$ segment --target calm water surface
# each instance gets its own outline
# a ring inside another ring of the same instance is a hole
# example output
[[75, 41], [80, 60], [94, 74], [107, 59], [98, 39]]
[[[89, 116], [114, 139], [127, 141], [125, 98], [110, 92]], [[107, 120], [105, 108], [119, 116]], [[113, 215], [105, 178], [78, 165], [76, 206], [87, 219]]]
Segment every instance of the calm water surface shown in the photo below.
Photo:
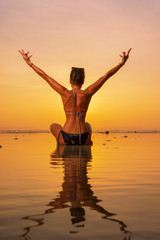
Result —
[[0, 165], [0, 175], [1, 179], [0, 184], [0, 240], [28, 239], [37, 240], [41, 239], [50, 240], [56, 239], [60, 240], [73, 239], [79, 240], [84, 239], [134, 240], [160, 240], [160, 150], [159, 146], [160, 140], [160, 134], [140, 134], [136, 133], [124, 134], [93, 134], [93, 146], [66, 146], [56, 147], [56, 142], [50, 133], [38, 134], [0, 134]]

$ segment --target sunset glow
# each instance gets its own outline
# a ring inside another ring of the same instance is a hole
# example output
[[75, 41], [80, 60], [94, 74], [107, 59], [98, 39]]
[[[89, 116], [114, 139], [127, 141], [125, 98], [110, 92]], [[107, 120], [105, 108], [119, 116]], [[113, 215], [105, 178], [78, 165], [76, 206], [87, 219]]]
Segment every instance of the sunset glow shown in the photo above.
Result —
[[19, 54], [18, 49], [29, 50], [32, 55], [31, 61], [61, 84], [69, 88], [69, 75], [72, 66], [85, 68], [86, 77], [83, 89], [96, 80], [121, 61], [119, 55], [123, 51], [127, 51], [131, 46], [132, 50], [129, 59], [119, 72], [109, 79], [105, 84], [93, 98], [87, 114], [86, 121], [90, 122], [94, 130], [112, 130], [116, 129], [127, 130], [160, 130], [160, 80], [159, 67], [160, 33], [159, 29], [160, 23], [160, 4], [159, 0], [138, 1], [116, 0], [62, 0], [58, 1], [54, 0], [34, 0], [30, 1], [10, 0], [2, 0], [0, 4], [1, 14], [1, 55], [0, 62], [1, 70], [0, 85], [1, 107], [0, 129], [48, 129], [51, 123], [56, 122], [63, 125], [65, 117], [61, 100], [57, 93], [27, 65]]

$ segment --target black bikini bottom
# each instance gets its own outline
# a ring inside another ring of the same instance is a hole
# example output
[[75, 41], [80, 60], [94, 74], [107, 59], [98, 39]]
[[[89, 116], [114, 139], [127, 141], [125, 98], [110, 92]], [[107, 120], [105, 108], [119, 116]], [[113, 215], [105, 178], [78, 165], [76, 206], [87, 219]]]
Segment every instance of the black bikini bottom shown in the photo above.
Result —
[[[88, 132], [86, 133], [82, 133], [80, 137], [80, 134], [73, 134], [67, 133], [62, 130], [60, 133], [62, 133], [62, 136], [66, 145], [84, 145], [87, 139], [89, 134]], [[59, 136], [58, 138], [58, 144], [59, 142]], [[80, 142], [81, 140], [81, 144]]]

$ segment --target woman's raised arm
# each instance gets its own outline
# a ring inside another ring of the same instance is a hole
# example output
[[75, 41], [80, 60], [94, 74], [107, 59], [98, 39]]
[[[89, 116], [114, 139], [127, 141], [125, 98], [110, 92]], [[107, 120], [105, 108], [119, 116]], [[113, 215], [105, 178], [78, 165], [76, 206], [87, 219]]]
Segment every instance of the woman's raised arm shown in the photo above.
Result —
[[87, 88], [86, 90], [90, 93], [88, 94], [91, 95], [91, 96], [98, 91], [107, 80], [108, 79], [118, 71], [125, 63], [129, 57], [129, 54], [132, 48], [130, 48], [127, 53], [126, 55], [126, 52], [121, 52], [124, 54], [119, 56], [122, 58], [122, 61], [116, 66], [110, 70], [103, 76], [100, 78], [94, 83], [88, 87]]
[[29, 51], [26, 53], [25, 54], [24, 50], [18, 50], [22, 56], [23, 58], [30, 67], [39, 75], [45, 80], [46, 80], [51, 87], [57, 92], [61, 95], [63, 95], [65, 91], [66, 89], [67, 91], [67, 89], [52, 78], [48, 76], [45, 72], [36, 66], [32, 63], [31, 63], [30, 59], [32, 56], [33, 55], [29, 56], [28, 57]]

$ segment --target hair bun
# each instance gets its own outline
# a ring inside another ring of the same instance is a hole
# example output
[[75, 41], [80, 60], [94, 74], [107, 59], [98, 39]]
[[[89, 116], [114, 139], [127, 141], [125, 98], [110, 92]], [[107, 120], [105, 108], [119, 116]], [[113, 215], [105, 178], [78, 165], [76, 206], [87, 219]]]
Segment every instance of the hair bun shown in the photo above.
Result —
[[75, 69], [84, 71], [84, 68], [72, 67], [72, 70], [76, 70]]
[[84, 82], [85, 75], [84, 71], [84, 68], [72, 67], [72, 69], [70, 75], [70, 79], [73, 84], [81, 86], [79, 85], [82, 85]]

